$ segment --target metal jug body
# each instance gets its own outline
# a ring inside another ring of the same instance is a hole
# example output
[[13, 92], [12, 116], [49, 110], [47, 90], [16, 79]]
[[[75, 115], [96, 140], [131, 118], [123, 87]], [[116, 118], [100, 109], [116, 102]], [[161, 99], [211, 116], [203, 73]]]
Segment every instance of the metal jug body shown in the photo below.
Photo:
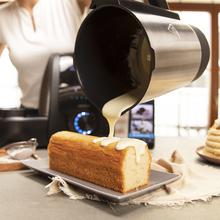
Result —
[[110, 100], [132, 90], [136, 90], [136, 101], [132, 107], [138, 103], [148, 101], [168, 92], [184, 86], [200, 76], [206, 67], [209, 59], [209, 46], [203, 34], [197, 29], [181, 22], [177, 14], [140, 3], [123, 0], [119, 1], [104, 0], [109, 3], [102, 4], [98, 0], [98, 6], [94, 4], [91, 6], [96, 9], [92, 10], [82, 24], [78, 33], [76, 41], [74, 59], [80, 82], [88, 98], [101, 110], [104, 104]]
[[146, 31], [150, 44], [151, 49], [154, 53], [154, 69], [152, 70], [151, 77], [148, 87], [145, 94], [140, 102], [145, 102], [167, 93], [176, 89], [178, 89], [187, 85], [202, 75], [208, 63], [209, 57], [209, 47], [207, 42], [200, 41], [200, 37], [204, 37], [202, 33], [197, 29], [189, 25], [183, 23], [179, 20], [148, 14], [141, 18], [143, 16], [139, 13], [135, 13], [137, 18], [141, 19]]

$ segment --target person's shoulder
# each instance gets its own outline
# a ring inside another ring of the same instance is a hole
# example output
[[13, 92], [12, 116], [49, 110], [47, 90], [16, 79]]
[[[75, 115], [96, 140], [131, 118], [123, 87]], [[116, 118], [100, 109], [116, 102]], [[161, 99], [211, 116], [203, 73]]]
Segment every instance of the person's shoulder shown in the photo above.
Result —
[[12, 1], [14, 2], [10, 2], [0, 5], [0, 12], [5, 11], [9, 11], [15, 8], [16, 4], [16, 2]]
[[14, 11], [16, 7], [15, 3], [16, 4], [15, 2], [8, 2], [10, 3], [6, 3], [0, 6], [0, 14], [1, 18], [5, 16], [10, 15], [11, 12], [12, 14], [13, 9]]

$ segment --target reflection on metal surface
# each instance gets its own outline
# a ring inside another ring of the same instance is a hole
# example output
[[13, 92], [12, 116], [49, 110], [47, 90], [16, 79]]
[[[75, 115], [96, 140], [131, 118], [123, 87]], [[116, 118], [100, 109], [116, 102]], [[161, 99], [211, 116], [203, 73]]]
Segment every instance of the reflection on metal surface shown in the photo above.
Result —
[[26, 141], [15, 142], [7, 145], [2, 148], [5, 149], [6, 149], [8, 155], [12, 158], [16, 160], [22, 160], [30, 158], [32, 156], [36, 159], [38, 159], [38, 156], [35, 154], [38, 143], [36, 138], [31, 138], [30, 140]]
[[143, 17], [141, 13], [136, 13], [137, 18], [142, 20], [144, 26], [149, 40], [150, 46], [153, 49], [155, 58], [155, 67], [152, 74], [149, 86], [146, 93], [140, 102], [145, 102], [163, 94], [176, 89], [184, 86], [191, 82], [195, 77], [199, 70], [200, 65], [201, 61], [201, 46], [197, 36], [191, 27], [188, 25], [183, 24], [178, 20], [171, 19], [153, 15], [144, 15]]

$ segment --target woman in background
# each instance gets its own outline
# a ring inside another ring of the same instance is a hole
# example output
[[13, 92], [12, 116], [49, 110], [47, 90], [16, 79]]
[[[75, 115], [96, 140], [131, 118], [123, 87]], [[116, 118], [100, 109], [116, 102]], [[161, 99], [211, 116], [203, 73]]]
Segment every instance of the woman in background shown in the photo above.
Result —
[[76, 35], [81, 22], [84, 9], [90, 4], [91, 0], [18, 0], [4, 5], [0, 8], [0, 56], [5, 46], [9, 49], [9, 55], [11, 60], [18, 72], [18, 81], [23, 95], [21, 99], [21, 103], [24, 108], [38, 109], [41, 85], [45, 69], [50, 56], [55, 53], [73, 53]]

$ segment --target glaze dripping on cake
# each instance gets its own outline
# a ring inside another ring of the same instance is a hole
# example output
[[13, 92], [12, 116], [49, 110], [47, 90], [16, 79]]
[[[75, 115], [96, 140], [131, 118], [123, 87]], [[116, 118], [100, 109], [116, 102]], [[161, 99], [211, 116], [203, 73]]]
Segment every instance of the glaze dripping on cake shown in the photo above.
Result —
[[134, 147], [136, 155], [136, 162], [139, 163], [141, 155], [144, 155], [146, 147], [147, 146], [145, 142], [137, 139], [124, 138], [110, 137], [101, 137], [103, 138], [98, 138], [93, 140], [93, 143], [101, 143], [99, 144], [103, 147], [106, 147], [111, 144], [114, 143], [118, 143], [115, 145], [115, 149], [119, 151], [122, 150], [123, 150], [129, 147]]
[[131, 139], [107, 138], [100, 138], [93, 136], [77, 134], [73, 132], [64, 131], [53, 134], [48, 145], [49, 161], [49, 165], [50, 169], [99, 185], [119, 192], [125, 193], [132, 190], [136, 190], [137, 188], [148, 184], [150, 176], [151, 155], [145, 143], [138, 140]]

